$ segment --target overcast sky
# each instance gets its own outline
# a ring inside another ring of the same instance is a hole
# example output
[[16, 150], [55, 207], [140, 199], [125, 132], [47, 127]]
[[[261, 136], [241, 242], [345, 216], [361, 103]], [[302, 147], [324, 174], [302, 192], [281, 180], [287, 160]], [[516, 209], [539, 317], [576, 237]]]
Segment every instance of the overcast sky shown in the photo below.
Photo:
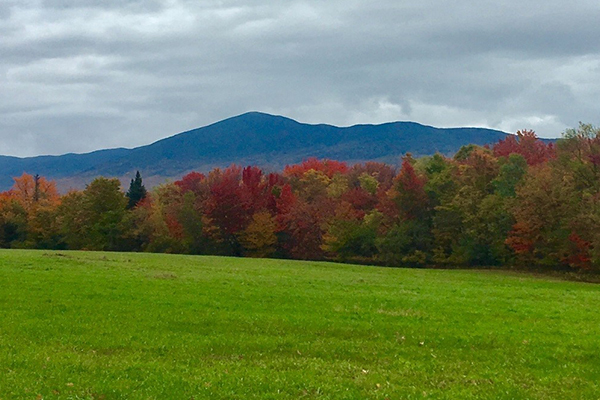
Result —
[[214, 1], [184, 0], [0, 0], [0, 154], [21, 156], [83, 152], [110, 147], [134, 147], [248, 111], [261, 111], [288, 116], [303, 122], [341, 125], [408, 120], [441, 127], [484, 126], [511, 132], [525, 128], [534, 129], [542, 137], [557, 137], [566, 128], [581, 122], [600, 124], [600, 4], [599, 0], [407, 1], [400, 0], [362, 1], [355, 0], [301, 1], [228, 0]]

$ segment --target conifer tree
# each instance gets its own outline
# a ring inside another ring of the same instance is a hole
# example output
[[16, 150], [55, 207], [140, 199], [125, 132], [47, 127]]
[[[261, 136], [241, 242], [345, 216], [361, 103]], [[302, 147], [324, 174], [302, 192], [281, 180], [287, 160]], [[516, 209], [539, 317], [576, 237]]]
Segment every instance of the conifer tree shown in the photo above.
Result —
[[144, 185], [143, 186], [141, 175], [137, 170], [135, 178], [131, 180], [130, 187], [126, 195], [128, 202], [127, 209], [131, 209], [135, 207], [138, 203], [146, 197], [147, 191]]

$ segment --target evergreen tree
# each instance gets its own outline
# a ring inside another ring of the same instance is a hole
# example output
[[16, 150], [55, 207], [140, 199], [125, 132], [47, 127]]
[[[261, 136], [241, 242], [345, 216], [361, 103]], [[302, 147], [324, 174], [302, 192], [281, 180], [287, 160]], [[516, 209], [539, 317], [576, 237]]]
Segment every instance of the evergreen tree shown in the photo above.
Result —
[[139, 171], [137, 170], [135, 178], [131, 180], [130, 187], [126, 195], [128, 202], [127, 209], [131, 209], [135, 207], [138, 203], [146, 197], [147, 191], [144, 185], [143, 185], [141, 176]]

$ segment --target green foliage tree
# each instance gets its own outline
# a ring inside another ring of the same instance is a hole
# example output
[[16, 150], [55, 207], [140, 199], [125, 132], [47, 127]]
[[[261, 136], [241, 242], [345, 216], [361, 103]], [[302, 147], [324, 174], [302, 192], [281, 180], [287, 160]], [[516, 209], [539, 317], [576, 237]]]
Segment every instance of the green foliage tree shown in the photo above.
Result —
[[179, 211], [177, 213], [177, 217], [180, 222], [183, 229], [183, 240], [186, 252], [194, 254], [201, 254], [205, 252], [208, 242], [204, 233], [204, 223], [201, 211], [197, 208], [198, 204], [195, 193], [190, 191], [184, 193]]
[[120, 189], [120, 183], [118, 179], [109, 179], [100, 177], [92, 181], [83, 192], [72, 192], [64, 196], [58, 210], [58, 219], [59, 229], [69, 249], [107, 250], [122, 250], [122, 222], [124, 218], [127, 201]]
[[521, 182], [527, 171], [527, 162], [524, 157], [518, 154], [511, 154], [508, 159], [502, 158], [500, 160], [500, 166], [498, 175], [492, 182], [495, 193], [504, 198], [516, 196], [516, 191], [517, 185]]
[[379, 183], [377, 179], [373, 176], [365, 172], [358, 176], [358, 180], [361, 188], [372, 195], [376, 194], [379, 187]]
[[4, 248], [23, 247], [27, 237], [29, 227], [28, 226], [28, 215], [26, 210], [20, 202], [12, 198], [0, 199], [0, 247]]
[[395, 266], [425, 266], [428, 262], [431, 249], [431, 238], [429, 226], [421, 220], [415, 219], [411, 219], [399, 222], [383, 236], [379, 237], [376, 241], [378, 252], [378, 259], [386, 265]]
[[334, 219], [328, 226], [327, 230], [323, 238], [323, 243], [322, 248], [335, 259], [341, 261], [356, 261], [363, 262], [372, 261], [377, 253], [376, 241], [382, 217], [381, 213], [375, 210], [360, 219], [344, 218]]
[[26, 244], [30, 248], [53, 249], [64, 249], [66, 245], [61, 234], [58, 222], [58, 207], [54, 205], [41, 205], [33, 209], [29, 214], [29, 225]]
[[71, 191], [61, 198], [61, 202], [57, 209], [59, 231], [68, 248], [73, 250], [78, 249], [84, 249], [87, 245], [87, 217], [85, 207], [85, 197], [83, 191]]
[[85, 212], [87, 233], [88, 245], [90, 249], [101, 250], [120, 250], [121, 223], [125, 213], [127, 201], [120, 189], [120, 183], [118, 179], [97, 178], [89, 184], [84, 191], [84, 208]]

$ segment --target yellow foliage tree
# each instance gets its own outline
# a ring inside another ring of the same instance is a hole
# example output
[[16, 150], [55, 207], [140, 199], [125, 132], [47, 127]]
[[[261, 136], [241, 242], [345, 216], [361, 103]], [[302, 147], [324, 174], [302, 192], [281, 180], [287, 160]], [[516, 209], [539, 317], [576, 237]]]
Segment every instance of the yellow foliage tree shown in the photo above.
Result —
[[239, 241], [246, 250], [248, 255], [252, 257], [267, 257], [273, 254], [277, 240], [275, 233], [277, 226], [275, 219], [272, 215], [264, 210], [253, 215], [252, 219], [247, 228], [239, 233]]

